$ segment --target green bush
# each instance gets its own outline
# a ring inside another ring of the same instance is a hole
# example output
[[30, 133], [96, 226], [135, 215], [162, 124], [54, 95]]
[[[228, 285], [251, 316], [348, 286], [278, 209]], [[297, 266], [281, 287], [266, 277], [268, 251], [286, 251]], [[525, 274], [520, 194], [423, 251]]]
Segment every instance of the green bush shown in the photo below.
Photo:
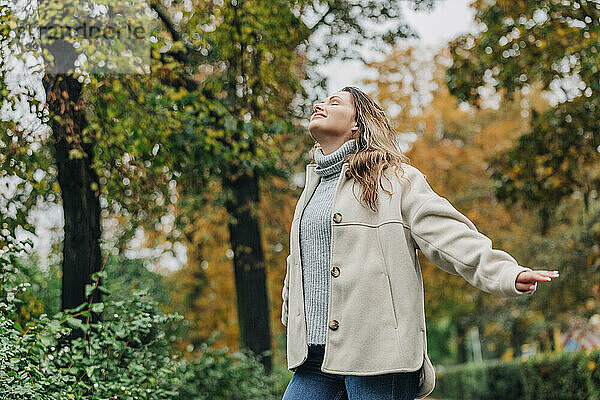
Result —
[[207, 343], [203, 343], [199, 351], [200, 355], [188, 361], [184, 360], [182, 364], [183, 373], [179, 400], [219, 400], [236, 399], [259, 400], [281, 399], [280, 385], [278, 385], [278, 376], [274, 374], [270, 376], [265, 375], [263, 366], [253, 354], [245, 350], [238, 351], [229, 356], [227, 355], [228, 347], [216, 349], [211, 348], [213, 337]]
[[[28, 283], [18, 283], [21, 279], [16, 268], [15, 253], [10, 251], [0, 255], [0, 281], [2, 285], [0, 292], [0, 340], [2, 359], [0, 365], [0, 399], [78, 399], [85, 400], [114, 398], [125, 399], [176, 399], [178, 395], [180, 363], [171, 350], [172, 337], [167, 336], [166, 326], [182, 318], [178, 315], [166, 315], [159, 311], [156, 303], [148, 299], [143, 292], [137, 292], [126, 301], [105, 303], [83, 304], [75, 309], [57, 313], [51, 318], [44, 313], [37, 319], [28, 321], [25, 327], [15, 325], [13, 318], [17, 315], [17, 306], [21, 301], [18, 297], [27, 289]], [[95, 323], [87, 321], [92, 312], [102, 313], [105, 307], [110, 310], [110, 316], [105, 311], [102, 321]], [[84, 335], [76, 338], [70, 336], [74, 329], [80, 330]], [[100, 278], [104, 274], [98, 273], [94, 278]]]
[[[289, 379], [287, 370], [267, 376], [257, 358], [247, 351], [240, 351], [228, 356], [228, 348], [212, 349], [212, 340], [203, 344], [194, 354], [175, 352], [173, 344], [182, 320], [182, 316], [163, 314], [157, 302], [144, 291], [135, 291], [125, 300], [116, 300], [105, 287], [90, 287], [88, 291], [99, 290], [108, 293], [105, 303], [83, 304], [74, 309], [56, 313], [52, 318], [45, 314], [29, 319], [22, 327], [19, 309], [28, 297], [27, 290], [30, 286], [18, 268], [17, 255], [23, 250], [23, 246], [11, 246], [10, 251], [0, 252], [0, 400], [34, 400], [151, 399], [155, 400], [248, 399], [280, 399]], [[103, 315], [100, 322], [90, 322], [91, 312]], [[106, 281], [106, 272], [95, 273], [94, 280]], [[73, 336], [74, 329], [82, 333], [80, 337]]]
[[574, 399], [579, 400], [600, 400], [600, 373], [598, 369], [600, 358], [600, 348], [593, 351], [570, 352], [539, 354], [524, 361], [501, 362], [497, 361], [487, 361], [481, 364], [475, 364], [471, 363], [459, 366], [454, 366], [436, 374], [436, 386], [432, 398], [477, 400], [485, 399], [562, 400]]
[[520, 373], [519, 364], [514, 362], [487, 361], [484, 365], [471, 363], [447, 368], [443, 373], [437, 373], [435, 390], [432, 394], [432, 397], [446, 398], [451, 399], [488, 399], [493, 398], [499, 400], [512, 400], [522, 398], [523, 388], [520, 379]]
[[504, 362], [497, 360], [489, 362], [487, 370], [487, 385], [489, 392], [494, 394], [494, 398], [501, 400], [511, 400], [521, 398], [524, 390], [521, 380], [520, 362]]
[[589, 372], [582, 368], [582, 361], [588, 358], [584, 352], [564, 352], [558, 353], [536, 355], [522, 363], [524, 394], [524, 399], [529, 400], [537, 399], [541, 400], [560, 399], [589, 399], [589, 390], [587, 387], [587, 376]]
[[457, 393], [460, 393], [461, 384], [459, 383], [460, 375], [460, 368], [453, 366], [451, 367], [445, 367], [443, 372], [436, 370], [435, 386], [433, 391], [430, 396], [437, 399], [454, 399]]
[[590, 353], [586, 364], [587, 368], [590, 372], [589, 376], [588, 387], [592, 388], [591, 393], [591, 400], [600, 400], [600, 349]]

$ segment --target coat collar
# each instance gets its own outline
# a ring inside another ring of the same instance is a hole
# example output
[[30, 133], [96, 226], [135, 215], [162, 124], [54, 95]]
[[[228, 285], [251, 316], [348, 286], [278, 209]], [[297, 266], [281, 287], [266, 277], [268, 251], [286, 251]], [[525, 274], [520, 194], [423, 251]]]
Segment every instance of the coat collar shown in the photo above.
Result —
[[[309, 185], [315, 182], [318, 184], [320, 177], [315, 171], [318, 164], [314, 163], [310, 163], [306, 165], [305, 184], [305, 188], [309, 187]], [[350, 179], [346, 176], [346, 172], [349, 167], [349, 163], [347, 162], [343, 162], [341, 171], [340, 172], [340, 176], [344, 179]], [[315, 186], [316, 188], [316, 183]]]
[[[315, 171], [318, 164], [314, 163], [311, 163], [306, 166], [305, 180], [305, 184], [303, 192], [299, 201], [300, 203], [300, 210], [303, 210], [305, 206], [307, 201], [312, 195], [319, 183], [321, 178]], [[346, 175], [347, 171], [349, 167], [349, 162], [343, 162], [339, 177], [338, 178], [338, 185], [342, 182], [351, 178]]]

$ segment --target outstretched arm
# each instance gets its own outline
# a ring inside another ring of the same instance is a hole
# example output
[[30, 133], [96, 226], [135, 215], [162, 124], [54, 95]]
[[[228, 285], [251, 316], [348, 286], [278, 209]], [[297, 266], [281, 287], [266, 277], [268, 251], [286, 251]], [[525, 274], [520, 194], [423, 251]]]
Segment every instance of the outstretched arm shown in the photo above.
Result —
[[477, 230], [474, 224], [464, 215], [454, 208], [446, 198], [440, 196], [432, 190], [422, 173], [414, 167], [408, 166], [404, 169], [411, 181], [402, 193], [402, 213], [410, 228], [412, 237], [425, 256], [438, 267], [452, 274], [460, 275], [471, 284], [483, 291], [505, 297], [517, 297], [524, 294], [532, 294], [536, 288], [535, 281], [546, 281], [546, 277], [552, 277], [550, 271], [534, 271], [530, 268], [519, 265], [515, 259], [506, 252], [493, 248], [491, 240]]

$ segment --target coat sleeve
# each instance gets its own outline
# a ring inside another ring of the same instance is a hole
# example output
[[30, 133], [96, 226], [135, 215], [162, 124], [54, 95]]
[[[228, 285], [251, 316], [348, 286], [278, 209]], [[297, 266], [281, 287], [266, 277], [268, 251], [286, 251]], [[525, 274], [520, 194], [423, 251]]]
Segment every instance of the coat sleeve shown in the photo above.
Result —
[[288, 302], [289, 294], [289, 263], [292, 255], [288, 255], [286, 259], [286, 270], [283, 287], [282, 292], [282, 300], [283, 300], [282, 304], [281, 321], [283, 325], [287, 327], [288, 315], [288, 308], [289, 300]]
[[426, 180], [425, 176], [416, 168], [409, 165], [405, 169], [410, 182], [403, 192], [401, 202], [402, 214], [408, 223], [413, 240], [428, 259], [438, 267], [449, 273], [462, 276], [467, 282], [483, 291], [503, 297], [516, 297], [526, 294], [532, 294], [536, 289], [521, 291], [516, 288], [516, 278], [521, 271], [531, 271], [531, 268], [520, 266], [512, 256], [501, 250], [492, 248], [492, 241], [486, 236], [479, 232], [473, 223], [464, 215], [454, 208], [448, 200], [434, 192]]

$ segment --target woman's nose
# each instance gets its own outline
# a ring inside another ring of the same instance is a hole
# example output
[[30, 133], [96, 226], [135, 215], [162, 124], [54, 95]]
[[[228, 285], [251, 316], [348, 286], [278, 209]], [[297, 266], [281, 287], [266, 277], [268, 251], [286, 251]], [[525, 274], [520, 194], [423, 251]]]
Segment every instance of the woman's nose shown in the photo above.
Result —
[[322, 107], [321, 103], [316, 103], [314, 106], [314, 111], [317, 112], [319, 111], [323, 111], [323, 107]]

